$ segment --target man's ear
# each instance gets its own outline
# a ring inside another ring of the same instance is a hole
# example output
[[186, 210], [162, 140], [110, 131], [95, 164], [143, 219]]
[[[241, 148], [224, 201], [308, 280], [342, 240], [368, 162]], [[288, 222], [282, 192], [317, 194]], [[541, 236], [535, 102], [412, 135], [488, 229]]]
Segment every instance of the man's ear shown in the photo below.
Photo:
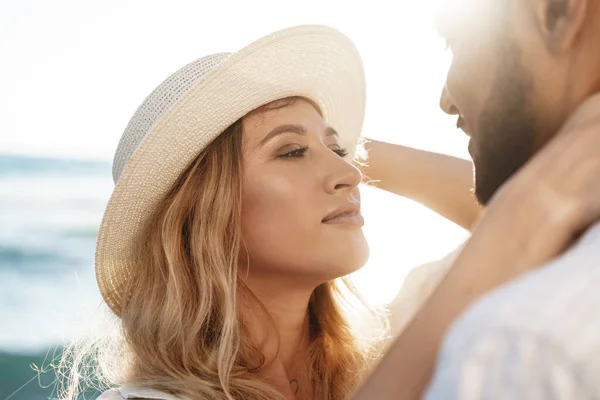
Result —
[[543, 38], [548, 49], [553, 52], [559, 52], [566, 51], [572, 48], [583, 28], [588, 7], [589, 0], [532, 0], [535, 4], [536, 19], [539, 31], [543, 34]]

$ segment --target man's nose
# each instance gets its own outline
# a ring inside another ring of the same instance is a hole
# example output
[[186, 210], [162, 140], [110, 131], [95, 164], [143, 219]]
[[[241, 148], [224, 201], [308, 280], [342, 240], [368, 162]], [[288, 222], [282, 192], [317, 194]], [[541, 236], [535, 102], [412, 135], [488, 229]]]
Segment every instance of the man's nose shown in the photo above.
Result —
[[451, 115], [458, 115], [459, 111], [457, 107], [453, 104], [452, 100], [450, 97], [448, 90], [446, 86], [444, 86], [441, 96], [440, 101], [440, 107], [444, 113]]

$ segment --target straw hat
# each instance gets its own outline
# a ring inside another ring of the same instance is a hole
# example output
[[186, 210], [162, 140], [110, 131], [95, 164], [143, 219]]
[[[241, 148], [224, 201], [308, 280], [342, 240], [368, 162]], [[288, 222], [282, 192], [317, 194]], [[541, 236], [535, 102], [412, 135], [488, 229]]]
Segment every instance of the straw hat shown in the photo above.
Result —
[[319, 106], [325, 120], [339, 132], [341, 145], [350, 150], [354, 149], [362, 128], [365, 103], [365, 87], [363, 66], [359, 55], [351, 40], [336, 30], [323, 26], [299, 26], [271, 34], [232, 54], [223, 53], [205, 57], [189, 64], [168, 78], [149, 95], [138, 109], [125, 129], [115, 154], [113, 169], [113, 176], [116, 186], [109, 201], [100, 227], [95, 258], [96, 276], [100, 291], [105, 301], [115, 314], [120, 315], [124, 284], [130, 275], [132, 245], [156, 206], [186, 168], [208, 144], [232, 124], [254, 109], [278, 99], [294, 96], [305, 97]]

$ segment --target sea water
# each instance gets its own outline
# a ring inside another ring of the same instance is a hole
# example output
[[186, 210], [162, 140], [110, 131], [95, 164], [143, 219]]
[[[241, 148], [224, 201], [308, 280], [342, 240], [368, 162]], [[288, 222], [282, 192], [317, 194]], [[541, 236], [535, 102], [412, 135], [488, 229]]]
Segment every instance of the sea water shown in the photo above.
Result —
[[[53, 356], [57, 356], [58, 347], [78, 330], [85, 328], [86, 318], [102, 305], [94, 280], [93, 261], [96, 237], [103, 211], [113, 186], [108, 162], [45, 159], [0, 154], [0, 400], [7, 398], [29, 400], [46, 399], [52, 396], [52, 382], [54, 374], [50, 367]], [[40, 375], [36, 371], [36, 367], [49, 371]]]

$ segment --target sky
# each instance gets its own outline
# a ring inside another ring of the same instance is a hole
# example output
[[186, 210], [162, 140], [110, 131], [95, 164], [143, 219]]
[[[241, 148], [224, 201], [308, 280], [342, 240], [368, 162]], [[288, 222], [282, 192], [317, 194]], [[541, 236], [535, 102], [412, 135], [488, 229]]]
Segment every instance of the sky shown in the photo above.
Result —
[[[196, 1], [111, 0], [97, 1], [65, 0], [0, 0], [0, 150], [5, 153], [111, 161], [119, 139], [130, 118], [147, 95], [169, 75], [191, 61], [212, 53], [237, 50], [264, 35], [279, 29], [300, 24], [325, 24], [341, 30], [354, 41], [363, 58], [367, 81], [367, 107], [363, 136], [467, 158], [467, 137], [455, 128], [455, 119], [439, 111], [438, 101], [450, 60], [443, 41], [433, 30], [433, 21], [439, 0], [409, 1], [372, 0], [365, 2], [343, 0], [305, 0], [300, 2], [263, 0], [245, 1], [240, 0]], [[372, 249], [371, 268], [366, 268], [360, 276], [375, 298], [380, 291], [374, 280], [388, 264], [412, 265], [442, 256], [465, 238], [464, 231], [412, 202], [368, 188], [364, 197], [366, 217], [375, 221], [365, 227]], [[401, 256], [392, 251], [399, 242], [407, 243]], [[406, 275], [407, 267], [395, 270], [398, 277]]]
[[3, 123], [0, 129], [0, 152], [52, 155], [110, 160], [129, 118], [150, 91], [171, 73], [193, 60], [212, 53], [236, 50], [270, 32], [293, 25], [311, 23], [331, 25], [347, 34], [356, 44], [363, 57], [368, 85], [368, 101], [364, 135], [371, 137], [467, 157], [464, 135], [454, 131], [452, 118], [443, 116], [436, 106], [449, 60], [442, 40], [434, 33], [432, 21], [438, 0], [394, 2], [379, 0], [356, 2], [332, 0], [309, 0], [300, 2], [259, 0], [184, 1], [118, 0], [96, 1], [58, 0], [1, 0], [0, 5], [0, 51], [3, 61], [0, 65], [0, 113]]

